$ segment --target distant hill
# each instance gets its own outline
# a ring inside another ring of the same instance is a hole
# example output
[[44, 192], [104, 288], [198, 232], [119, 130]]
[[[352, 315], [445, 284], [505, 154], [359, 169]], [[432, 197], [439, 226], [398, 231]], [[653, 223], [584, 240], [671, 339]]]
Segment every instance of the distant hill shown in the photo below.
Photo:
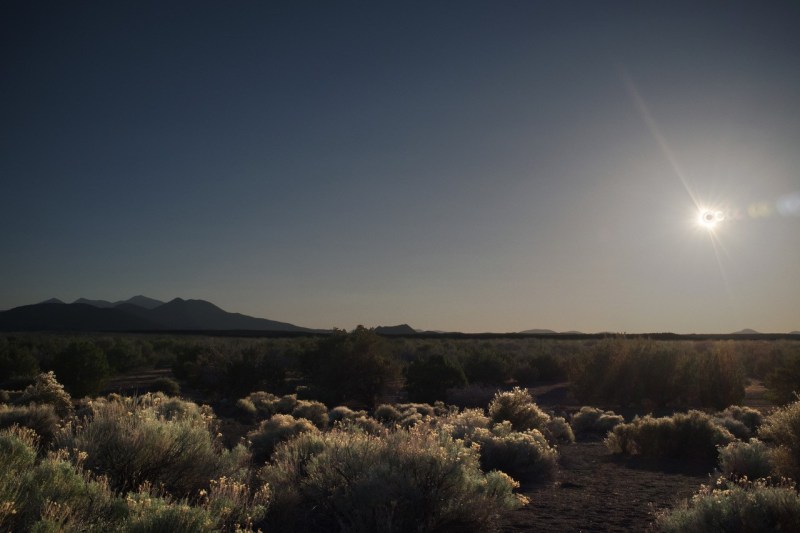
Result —
[[56, 298], [51, 298], [39, 303], [43, 304], [64, 304], [65, 302]]
[[757, 331], [752, 329], [742, 329], [731, 334], [742, 335], [748, 335], [759, 334], [761, 333]]
[[520, 333], [527, 334], [557, 334], [557, 332], [553, 330], [547, 329], [528, 329], [530, 330], [525, 330], [520, 332]]
[[0, 330], [11, 331], [127, 331], [161, 329], [157, 324], [144, 318], [131, 315], [113, 308], [101, 308], [86, 304], [43, 303], [34, 305], [22, 306], [0, 313]]
[[400, 324], [402, 325], [390, 326], [379, 326], [374, 329], [375, 333], [383, 335], [414, 335], [419, 332], [407, 324]]
[[800, 331], [793, 331], [789, 333], [792, 335], [800, 335]]
[[150, 298], [141, 295], [137, 295], [127, 300], [112, 302], [104, 300], [91, 300], [83, 298], [76, 299], [73, 303], [81, 303], [103, 308], [107, 308], [116, 307], [127, 304], [132, 304], [147, 309], [153, 309], [164, 304], [164, 302]]
[[112, 303], [101, 300], [80, 299], [80, 303], [65, 304], [52, 302], [18, 307], [7, 311], [0, 312], [0, 330], [7, 331], [144, 331], [159, 330], [214, 331], [237, 330], [283, 332], [319, 332], [312, 329], [300, 327], [292, 324], [227, 312], [208, 301], [175, 299], [165, 304], [143, 296], [137, 296], [125, 301]]

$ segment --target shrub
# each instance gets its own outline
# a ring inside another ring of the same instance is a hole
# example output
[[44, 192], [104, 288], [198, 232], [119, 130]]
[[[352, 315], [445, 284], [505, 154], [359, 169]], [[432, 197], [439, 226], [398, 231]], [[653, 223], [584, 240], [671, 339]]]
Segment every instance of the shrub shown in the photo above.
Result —
[[70, 432], [62, 438], [63, 447], [88, 454], [85, 465], [93, 471], [107, 476], [113, 489], [124, 492], [135, 489], [145, 482], [149, 482], [179, 496], [185, 495], [208, 487], [209, 480], [224, 476], [236, 476], [249, 461], [249, 455], [243, 447], [227, 451], [209, 430], [215, 420], [209, 412], [190, 402], [156, 395], [146, 395], [138, 400], [123, 399], [117, 402], [97, 401], [92, 404], [93, 416], [73, 425]]
[[54, 373], [50, 372], [38, 374], [35, 379], [33, 384], [29, 385], [15, 403], [20, 404], [27, 404], [32, 403], [52, 405], [59, 416], [64, 417], [69, 415], [73, 409], [71, 397], [65, 390], [63, 385], [58, 382]]
[[180, 394], [180, 386], [178, 382], [173, 379], [166, 377], [159, 377], [152, 382], [149, 388], [153, 392], [160, 392], [172, 396], [176, 396]]
[[542, 431], [548, 442], [555, 443], [571, 443], [575, 442], [575, 436], [573, 430], [563, 417], [552, 417], [545, 425]]
[[759, 429], [759, 436], [764, 440], [775, 443], [779, 446], [774, 455], [775, 466], [778, 473], [793, 479], [800, 479], [800, 399], [779, 409], [766, 418]]
[[278, 447], [271, 461], [260, 474], [272, 487], [275, 495], [267, 520], [268, 529], [281, 530], [353, 531], [428, 531], [485, 530], [491, 528], [503, 513], [520, 505], [525, 499], [512, 493], [516, 482], [501, 472], [484, 473], [480, 470], [477, 451], [463, 446], [448, 436], [420, 425], [410, 430], [398, 430], [380, 438], [361, 433], [336, 430], [323, 434], [303, 434]]
[[621, 415], [616, 414], [612, 411], [604, 411], [600, 409], [588, 406], [583, 406], [577, 413], [573, 414], [570, 420], [571, 427], [578, 438], [584, 437], [588, 435], [597, 435], [604, 436], [616, 426], [625, 422]]
[[485, 385], [501, 385], [507, 381], [511, 376], [511, 366], [509, 360], [500, 354], [484, 350], [479, 350], [467, 356], [463, 363], [463, 370], [469, 383], [477, 383]]
[[465, 387], [448, 389], [447, 394], [447, 401], [450, 403], [462, 408], [484, 408], [494, 397], [499, 389], [495, 386], [487, 386], [479, 384], [471, 384]]
[[393, 424], [399, 422], [403, 415], [400, 411], [393, 406], [388, 404], [381, 404], [374, 410], [374, 417], [379, 421], [385, 424]]
[[467, 379], [461, 366], [458, 361], [441, 354], [433, 354], [428, 356], [416, 359], [409, 364], [405, 371], [406, 387], [409, 399], [420, 402], [432, 402], [446, 399], [447, 389], [467, 385]]
[[466, 409], [458, 413], [453, 413], [438, 420], [439, 427], [455, 439], [467, 439], [471, 437], [477, 429], [489, 429], [492, 420], [485, 416], [482, 409]]
[[529, 391], [515, 387], [511, 392], [498, 392], [489, 405], [489, 416], [493, 422], [498, 423], [508, 420], [516, 431], [523, 431], [531, 429], [543, 429], [551, 418], [536, 405]]
[[751, 439], [747, 442], [735, 441], [719, 449], [719, 464], [722, 474], [730, 478], [746, 477], [750, 479], [766, 478], [772, 474], [773, 464], [771, 451], [766, 444], [757, 439]]
[[330, 336], [320, 341], [317, 349], [303, 353], [301, 357], [301, 366], [311, 382], [315, 392], [328, 404], [336, 404], [355, 401], [369, 408], [374, 407], [380, 398], [396, 391], [401, 384], [399, 368], [390, 357], [388, 341], [371, 330], [360, 326], [350, 333], [337, 330]]
[[291, 413], [291, 415], [296, 418], [303, 418], [310, 421], [319, 429], [324, 429], [328, 424], [328, 410], [324, 403], [313, 401], [299, 401]]
[[86, 341], [74, 341], [69, 344], [55, 356], [52, 362], [52, 368], [59, 377], [65, 388], [72, 396], [79, 397], [94, 395], [100, 391], [110, 371], [106, 356], [94, 343]]
[[470, 441], [480, 445], [480, 462], [484, 471], [495, 470], [500, 470], [522, 481], [531, 482], [549, 481], [554, 479], [557, 469], [558, 452], [550, 446], [542, 433], [535, 429], [523, 432], [511, 431], [510, 424], [506, 423], [495, 426], [492, 430], [477, 428], [470, 437]]
[[345, 421], [351, 421], [362, 417], [366, 417], [367, 413], [364, 411], [355, 411], [345, 406], [337, 406], [330, 410], [328, 417], [329, 424]]
[[36, 464], [36, 439], [24, 430], [12, 429], [0, 431], [0, 502], [0, 528], [4, 530], [19, 531], [50, 527], [54, 531], [105, 531], [113, 529], [112, 525], [125, 516], [124, 504], [115, 498], [107, 484], [102, 480], [95, 480], [78, 469], [65, 459], [65, 454], [52, 454]]
[[667, 533], [712, 531], [717, 532], [751, 532], [800, 531], [800, 496], [792, 485], [772, 486], [762, 481], [751, 482], [746, 480], [732, 482], [720, 479], [715, 487], [705, 486], [687, 502], [672, 510], [659, 515], [656, 524], [658, 530]]
[[742, 423], [746, 426], [750, 433], [755, 433], [763, 421], [763, 415], [757, 410], [749, 407], [736, 405], [731, 405], [723, 411], [719, 413], [719, 416], [736, 420]]
[[651, 416], [637, 417], [630, 423], [617, 425], [606, 437], [605, 444], [612, 453], [635, 455], [656, 458], [668, 458], [685, 459], [710, 462], [717, 459], [717, 446], [729, 444], [734, 438], [727, 430], [716, 424], [710, 416], [698, 411], [690, 411], [686, 413], [677, 413], [670, 417], [655, 418]]
[[297, 419], [290, 415], [277, 414], [269, 419], [261, 422], [257, 428], [246, 435], [251, 443], [254, 464], [261, 464], [269, 458], [278, 444], [300, 433], [317, 431], [316, 427], [308, 420], [303, 418]]
[[0, 429], [6, 428], [16, 425], [34, 430], [39, 437], [42, 445], [47, 446], [52, 441], [59, 429], [60, 420], [56, 414], [53, 406], [48, 404], [39, 405], [33, 404], [32, 405], [9, 407], [4, 405], [0, 405]]

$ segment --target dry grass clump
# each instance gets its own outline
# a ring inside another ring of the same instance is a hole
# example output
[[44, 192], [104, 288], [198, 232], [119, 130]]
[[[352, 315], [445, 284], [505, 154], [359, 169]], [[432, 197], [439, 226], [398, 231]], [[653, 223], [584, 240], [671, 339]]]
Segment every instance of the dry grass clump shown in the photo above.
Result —
[[635, 455], [656, 458], [668, 458], [710, 462], [717, 459], [717, 447], [731, 442], [735, 439], [730, 432], [716, 423], [709, 415], [695, 410], [684, 413], [677, 413], [670, 417], [655, 418], [649, 415], [635, 418], [631, 423], [617, 425], [606, 437], [605, 444], [612, 453]]
[[800, 531], [800, 496], [793, 485], [785, 483], [777, 485], [772, 485], [764, 481], [749, 481], [745, 479], [733, 482], [720, 477], [715, 486], [705, 486], [687, 502], [672, 510], [660, 514], [656, 523], [657, 530], [666, 533], [693, 532], [751, 532]]
[[624, 423], [624, 418], [610, 410], [606, 411], [590, 406], [583, 406], [577, 413], [573, 414], [570, 420], [570, 424], [577, 438], [584, 438], [590, 436], [604, 436], [616, 426], [620, 424]]
[[296, 405], [290, 414], [296, 418], [302, 418], [310, 421], [319, 429], [324, 429], [328, 426], [329, 416], [327, 406], [321, 402], [300, 400]]
[[522, 504], [525, 499], [512, 493], [516, 483], [505, 474], [498, 472], [484, 473], [479, 469], [478, 452], [425, 425], [420, 425], [408, 430], [399, 429], [388, 433], [382, 438], [360, 432], [333, 430], [327, 433], [304, 433], [278, 447], [271, 461], [261, 472], [261, 476], [273, 488], [274, 498], [271, 510], [267, 517], [267, 529], [286, 531], [485, 531], [495, 527], [501, 514]]

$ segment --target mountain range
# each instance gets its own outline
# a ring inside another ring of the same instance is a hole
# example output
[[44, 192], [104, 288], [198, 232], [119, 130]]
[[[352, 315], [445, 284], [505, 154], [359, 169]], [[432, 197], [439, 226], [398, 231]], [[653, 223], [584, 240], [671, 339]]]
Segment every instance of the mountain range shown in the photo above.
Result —
[[324, 331], [297, 326], [293, 324], [227, 312], [208, 301], [176, 298], [166, 303], [140, 295], [123, 301], [111, 302], [104, 300], [92, 300], [81, 298], [72, 303], [65, 303], [57, 299], [52, 299], [36, 304], [17, 307], [0, 313], [0, 330], [7, 331], [200, 331], [244, 330], [255, 331], [316, 333]]

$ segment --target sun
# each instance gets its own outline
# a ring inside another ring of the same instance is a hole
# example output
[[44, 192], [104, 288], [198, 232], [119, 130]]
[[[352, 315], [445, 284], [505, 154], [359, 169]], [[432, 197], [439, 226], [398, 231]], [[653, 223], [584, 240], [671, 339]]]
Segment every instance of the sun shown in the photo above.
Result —
[[722, 211], [718, 210], [704, 208], [699, 211], [698, 221], [699, 225], [709, 230], [713, 230], [721, 222], [725, 220], [725, 216]]

